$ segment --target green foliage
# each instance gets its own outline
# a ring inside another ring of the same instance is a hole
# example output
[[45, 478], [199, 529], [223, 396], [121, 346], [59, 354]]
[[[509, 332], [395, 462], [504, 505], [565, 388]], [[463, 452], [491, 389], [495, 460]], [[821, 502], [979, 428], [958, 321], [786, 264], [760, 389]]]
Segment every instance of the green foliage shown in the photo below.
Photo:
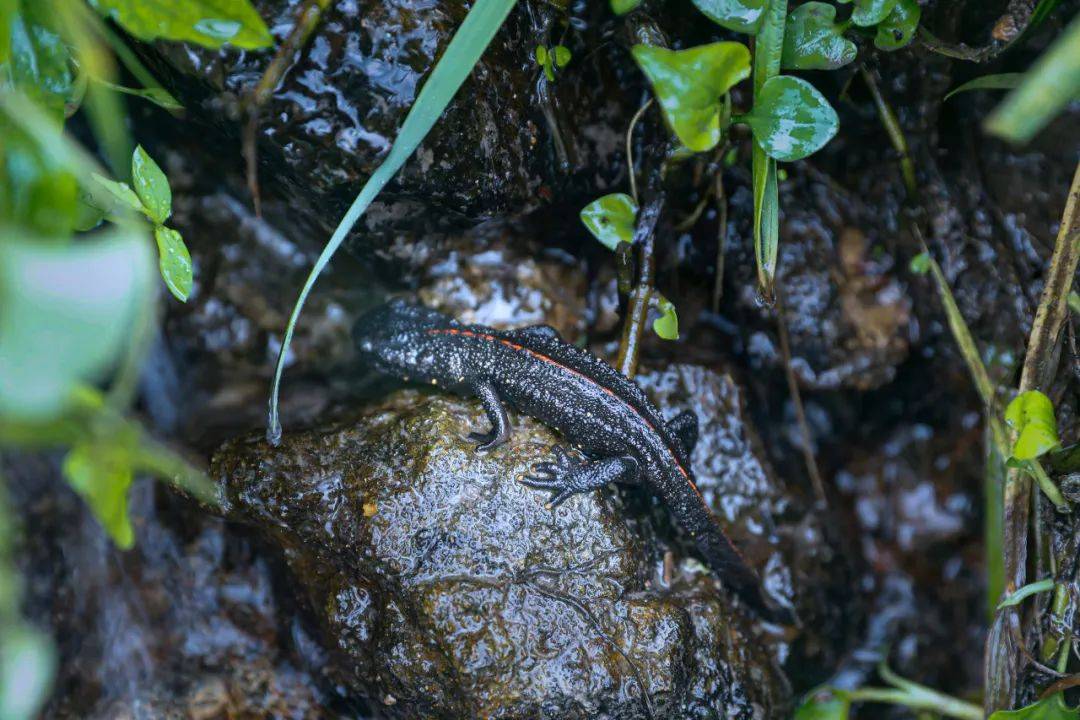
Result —
[[615, 250], [620, 242], [631, 243], [633, 238], [635, 219], [639, 207], [630, 196], [623, 193], [614, 193], [602, 197], [588, 204], [580, 213], [581, 221], [594, 237], [611, 250]]
[[849, 715], [851, 702], [849, 694], [841, 690], [833, 689], [825, 689], [811, 693], [795, 712], [794, 720], [846, 720]]
[[925, 275], [930, 269], [930, 263], [931, 259], [929, 253], [925, 251], [920, 253], [911, 259], [909, 266], [910, 272], [920, 275]]
[[1080, 720], [1080, 708], [1069, 708], [1065, 703], [1063, 693], [1057, 693], [1018, 710], [1000, 710], [991, 714], [988, 720]]
[[159, 224], [153, 231], [159, 254], [159, 269], [162, 277], [171, 293], [181, 302], [185, 302], [190, 295], [193, 284], [193, 271], [191, 259], [187, 248], [179, 232], [173, 229]]
[[628, 13], [637, 8], [644, 0], [610, 0], [610, 5], [613, 12], [617, 15], [623, 15]]
[[809, 2], [796, 8], [788, 17], [785, 31], [782, 58], [782, 66], [789, 69], [810, 70], [830, 70], [839, 68], [853, 61], [858, 53], [855, 44], [842, 36], [846, 25], [836, 23], [836, 8], [827, 2]]
[[39, 242], [29, 237], [8, 236], [0, 247], [0, 415], [21, 418], [43, 418], [62, 412], [78, 383], [99, 379], [116, 361], [126, 347], [130, 330], [151, 300], [149, 253], [145, 236], [135, 229], [119, 228], [113, 232], [69, 246]]
[[876, 25], [886, 19], [897, 4], [898, 0], [855, 0], [854, 7], [851, 17], [853, 23], [861, 27], [868, 27]]
[[171, 214], [172, 193], [167, 178], [155, 161], [150, 157], [140, 145], [136, 147], [132, 159], [132, 178], [135, 191], [147, 216], [155, 223], [159, 225], [163, 224]]
[[983, 89], [1010, 89], [1018, 87], [1024, 77], [1023, 73], [1002, 73], [981, 76], [966, 82], [955, 88], [944, 96], [944, 101], [959, 93]]
[[679, 51], [646, 45], [635, 45], [632, 49], [633, 57], [650, 81], [667, 122], [680, 141], [689, 149], [699, 152], [711, 149], [719, 143], [724, 127], [721, 121], [722, 97], [734, 85], [750, 75], [750, 53], [743, 44], [732, 42], [717, 42]]
[[[778, 252], [779, 234], [778, 196], [776, 160], [765, 153], [763, 148], [756, 141], [752, 146], [752, 178], [754, 209], [753, 232], [758, 281], [761, 292], [767, 298], [773, 297]], [[755, 101], [759, 98], [764, 84], [779, 74], [783, 48], [787, 6], [786, 0], [774, 0], [769, 5], [756, 41], [753, 63], [753, 89]]]
[[134, 88], [123, 86], [104, 80], [94, 79], [95, 83], [114, 91], [144, 99], [166, 110], [173, 111], [179, 111], [184, 109], [183, 105], [165, 89], [160, 87]]
[[986, 121], [985, 126], [987, 132], [1018, 143], [1025, 143], [1047, 124], [1074, 98], [1080, 95], [1080, 15], [1068, 26], [1025, 75], [1023, 82], [1007, 96]]
[[807, 81], [791, 76], [776, 76], [766, 81], [756, 95], [753, 110], [739, 119], [750, 125], [756, 141], [769, 156], [779, 161], [793, 161], [801, 159], [815, 152], [826, 144], [837, 133], [839, 122], [836, 113], [826, 99]]
[[467, 15], [421, 89], [386, 157], [369, 178], [338, 225], [308, 276], [291, 313], [276, 365], [269, 406], [268, 437], [274, 443], [280, 438], [281, 430], [278, 409], [278, 400], [284, 364], [299, 315], [315, 281], [363, 213], [430, 131], [475, 65], [515, 4], [516, 0], [477, 0], [470, 8]]
[[693, 4], [704, 14], [714, 22], [727, 29], [737, 32], [753, 35], [758, 33], [770, 0], [692, 0]]
[[565, 67], [571, 60], [571, 53], [569, 49], [562, 45], [557, 45], [549, 49], [542, 45], [538, 45], [535, 51], [535, 57], [538, 64], [542, 67], [549, 82], [554, 82], [555, 78], [555, 69]]
[[877, 25], [874, 43], [877, 48], [886, 51], [894, 51], [907, 46], [914, 38], [921, 15], [921, 7], [916, 0], [898, 0], [889, 15]]
[[248, 0], [89, 0], [90, 4], [103, 15], [112, 19], [134, 36], [146, 41], [159, 39], [194, 42], [211, 48], [217, 48], [227, 43], [239, 48], [256, 49], [272, 46], [273, 40], [264, 22]]
[[56, 120], [62, 120], [65, 114], [65, 106], [75, 93], [75, 81], [71, 66], [71, 55], [68, 46], [53, 25], [53, 19], [48, 16], [48, 4], [35, 0], [3, 0], [8, 12], [5, 24], [0, 24], [0, 34], [6, 42], [6, 51], [0, 54], [0, 90], [19, 88], [45, 109]]
[[1007, 406], [1005, 414], [1005, 421], [1016, 433], [1016, 440], [1012, 449], [1012, 457], [1022, 461], [1035, 459], [1060, 446], [1053, 404], [1045, 394], [1035, 389], [1018, 394]]
[[664, 340], [677, 340], [679, 337], [678, 320], [675, 307], [672, 303], [662, 296], [657, 295], [657, 306], [661, 313], [660, 317], [654, 320], [652, 327], [655, 333]]
[[98, 441], [75, 445], [67, 455], [61, 468], [69, 485], [84, 499], [96, 518], [107, 532], [116, 546], [122, 549], [130, 549], [134, 543], [134, 534], [127, 511], [128, 490], [133, 480], [133, 471], [130, 457], [119, 443]]
[[1033, 595], [1051, 590], [1055, 587], [1055, 581], [1051, 578], [1047, 578], [1039, 581], [1027, 584], [1017, 590], [1001, 601], [996, 607], [997, 610], [1020, 604], [1026, 598]]

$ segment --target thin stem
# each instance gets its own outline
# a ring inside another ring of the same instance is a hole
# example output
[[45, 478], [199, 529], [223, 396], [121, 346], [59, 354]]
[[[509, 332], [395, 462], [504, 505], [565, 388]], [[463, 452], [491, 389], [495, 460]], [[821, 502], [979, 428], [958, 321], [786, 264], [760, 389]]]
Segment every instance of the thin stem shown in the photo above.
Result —
[[1070, 508], [1070, 504], [1062, 495], [1058, 487], [1047, 474], [1039, 461], [1037, 459], [1026, 462], [1026, 469], [1037, 481], [1042, 491], [1053, 504], [1058, 511], [1064, 513], [1068, 512]]
[[625, 140], [625, 144], [631, 194], [636, 205], [639, 201], [636, 183], [636, 176], [634, 166], [632, 146], [632, 140], [633, 132], [638, 122], [644, 113], [653, 104], [653, 98], [651, 98], [641, 106], [632, 118], [628, 127]]
[[711, 307], [714, 314], [718, 314], [723, 291], [723, 282], [728, 212], [726, 193], [723, 181], [723, 168], [718, 168], [715, 178], [715, 190], [718, 218], [718, 226], [716, 267]]
[[861, 688], [849, 692], [849, 696], [853, 702], [873, 702], [899, 705], [916, 710], [926, 710], [933, 711], [943, 716], [965, 720], [983, 720], [982, 709], [977, 706], [923, 687], [921, 692], [915, 693], [899, 689], [875, 688]]
[[895, 114], [881, 93], [872, 73], [863, 65], [859, 71], [869, 89], [880, 118], [892, 145], [900, 156], [901, 171], [906, 190], [910, 198], [916, 198], [918, 190], [915, 169], [902, 128]]

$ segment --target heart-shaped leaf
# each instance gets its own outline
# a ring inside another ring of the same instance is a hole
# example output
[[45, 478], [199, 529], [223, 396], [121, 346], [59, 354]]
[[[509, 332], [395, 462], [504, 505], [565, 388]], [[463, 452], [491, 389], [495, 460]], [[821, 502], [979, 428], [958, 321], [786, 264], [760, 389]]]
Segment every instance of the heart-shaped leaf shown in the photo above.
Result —
[[886, 51], [893, 51], [907, 46], [914, 38], [921, 15], [921, 6], [914, 0], [898, 0], [895, 6], [887, 17], [877, 25], [874, 43], [877, 48]]
[[884, 20], [893, 10], [899, 0], [855, 0], [855, 6], [852, 13], [851, 19], [853, 23], [861, 27], [867, 27], [876, 25]]
[[645, 45], [635, 45], [632, 49], [633, 56], [652, 84], [665, 118], [680, 141], [691, 150], [701, 152], [715, 147], [721, 138], [721, 97], [734, 85], [750, 75], [750, 53], [743, 44], [732, 42], [717, 42], [679, 51]]
[[1005, 414], [1006, 423], [1017, 432], [1017, 438], [1012, 451], [1012, 457], [1018, 460], [1031, 460], [1037, 458], [1060, 445], [1053, 405], [1049, 398], [1040, 391], [1034, 390], [1021, 393], [1008, 404]]
[[727, 29], [737, 32], [754, 35], [758, 32], [769, 0], [692, 0], [693, 4], [704, 14], [716, 23]]
[[600, 242], [611, 250], [615, 250], [619, 242], [632, 243], [635, 220], [638, 207], [630, 196], [622, 193], [613, 193], [600, 198], [588, 204], [579, 214], [584, 225]]
[[740, 120], [749, 124], [759, 145], [769, 156], [781, 161], [793, 161], [801, 159], [815, 152], [827, 143], [838, 131], [838, 118], [835, 111], [824, 97], [807, 81], [790, 76], [776, 76], [765, 82], [750, 113], [743, 116]]
[[835, 23], [836, 9], [833, 5], [822, 2], [809, 2], [798, 7], [788, 16], [784, 38], [782, 65], [786, 68], [807, 70], [812, 69], [830, 70], [838, 68], [853, 61], [857, 53], [856, 45], [842, 36], [842, 28]]
[[661, 338], [665, 340], [675, 340], [679, 339], [678, 319], [675, 307], [672, 303], [665, 298], [659, 297], [659, 308], [662, 313], [660, 317], [654, 320], [653, 325], [654, 332]]

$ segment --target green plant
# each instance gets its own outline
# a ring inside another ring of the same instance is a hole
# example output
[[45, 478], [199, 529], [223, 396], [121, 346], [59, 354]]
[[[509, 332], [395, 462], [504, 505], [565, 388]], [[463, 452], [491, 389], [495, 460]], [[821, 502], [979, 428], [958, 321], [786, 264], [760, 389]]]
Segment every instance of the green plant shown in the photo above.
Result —
[[550, 48], [539, 44], [535, 51], [535, 58], [537, 62], [542, 68], [549, 82], [554, 82], [556, 77], [555, 72], [557, 68], [565, 67], [570, 61], [572, 56], [570, 50], [562, 45], [556, 45]]

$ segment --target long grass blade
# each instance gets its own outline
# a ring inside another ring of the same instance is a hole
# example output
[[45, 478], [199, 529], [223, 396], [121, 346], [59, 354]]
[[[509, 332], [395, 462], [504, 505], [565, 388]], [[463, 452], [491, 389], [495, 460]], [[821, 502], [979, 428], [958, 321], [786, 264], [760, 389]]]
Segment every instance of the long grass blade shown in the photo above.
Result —
[[267, 439], [275, 445], [281, 438], [281, 428], [278, 408], [280, 384], [285, 360], [301, 310], [316, 280], [356, 223], [374, 199], [412, 154], [434, 125], [471, 71], [515, 4], [516, 0], [477, 0], [423, 86], [386, 158], [363, 186], [316, 261], [302, 288], [291, 314], [276, 365], [269, 403]]

